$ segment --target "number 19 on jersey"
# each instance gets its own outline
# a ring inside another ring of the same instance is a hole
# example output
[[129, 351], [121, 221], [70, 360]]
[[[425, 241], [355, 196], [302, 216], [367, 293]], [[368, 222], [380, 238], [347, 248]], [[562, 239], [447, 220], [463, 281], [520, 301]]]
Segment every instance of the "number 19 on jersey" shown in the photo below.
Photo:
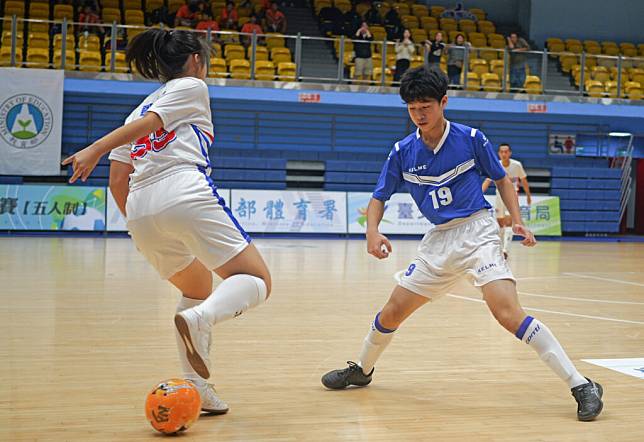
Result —
[[453, 199], [451, 192], [449, 187], [440, 187], [442, 188], [435, 189], [429, 192], [430, 197], [431, 196], [434, 209], [439, 209], [441, 205], [446, 206], [452, 203]]

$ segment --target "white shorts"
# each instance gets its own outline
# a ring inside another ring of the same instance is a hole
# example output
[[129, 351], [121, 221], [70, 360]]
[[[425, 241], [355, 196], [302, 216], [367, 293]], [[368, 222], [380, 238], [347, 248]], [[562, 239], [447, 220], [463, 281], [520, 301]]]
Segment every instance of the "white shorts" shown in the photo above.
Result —
[[482, 210], [468, 217], [454, 220], [444, 225], [439, 225], [425, 235], [419, 247], [417, 256], [400, 278], [399, 285], [415, 293], [434, 300], [448, 292], [461, 276], [465, 277], [478, 288], [494, 280], [507, 279], [516, 281], [502, 254], [497, 221], [490, 214], [488, 210]]
[[197, 257], [208, 269], [216, 269], [240, 253], [250, 243], [250, 238], [238, 223], [222, 198], [217, 194], [215, 186], [207, 175], [195, 168], [190, 170], [182, 170], [144, 187], [133, 190], [128, 196], [126, 207], [128, 218], [127, 225], [136, 246], [157, 271], [163, 279], [167, 279], [188, 266]]
[[504, 218], [508, 216], [510, 216], [510, 214], [502, 199], [500, 195], [496, 195], [495, 204], [494, 211], [495, 209], [495, 214], [496, 218]]

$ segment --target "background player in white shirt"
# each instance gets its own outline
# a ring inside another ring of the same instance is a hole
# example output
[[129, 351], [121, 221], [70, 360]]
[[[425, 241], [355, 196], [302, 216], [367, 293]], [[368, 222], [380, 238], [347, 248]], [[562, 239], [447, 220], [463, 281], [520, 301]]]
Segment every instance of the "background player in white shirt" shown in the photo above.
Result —
[[[532, 201], [527, 175], [521, 163], [511, 158], [512, 153], [511, 146], [506, 143], [499, 144], [498, 153], [502, 165], [513, 184], [518, 194], [520, 182], [526, 195], [528, 207]], [[500, 236], [503, 253], [506, 259], [508, 255], [508, 250], [513, 237], [511, 216], [501, 197], [498, 188], [496, 189], [495, 210], [496, 217], [500, 227]], [[481, 185], [484, 193], [493, 181], [487, 177]]]
[[[202, 398], [202, 409], [219, 415], [228, 411], [228, 405], [218, 397], [207, 380], [210, 376], [210, 330], [215, 324], [240, 315], [245, 311], [264, 302], [270, 294], [271, 280], [269, 271], [259, 253], [225, 204], [209, 176], [210, 168], [208, 149], [214, 139], [208, 91], [205, 81], [209, 47], [195, 33], [152, 29], [136, 36], [128, 47], [126, 58], [145, 78], [161, 80], [164, 84], [144, 100], [128, 117], [125, 124], [65, 160], [62, 164], [72, 164], [74, 172], [70, 181], [86, 180], [102, 156], [111, 151], [112, 163], [110, 185], [117, 203], [127, 218], [128, 229], [138, 249], [155, 268], [163, 279], [167, 279], [180, 290], [183, 295], [177, 307], [175, 322], [184, 377], [195, 382]], [[224, 280], [213, 292], [211, 270]], [[129, 187], [125, 187], [125, 174], [130, 172]]]
[[357, 363], [350, 362], [347, 368], [329, 371], [320, 380], [328, 389], [343, 389], [351, 385], [365, 386], [371, 383], [376, 362], [393, 338], [397, 329], [411, 314], [425, 304], [443, 296], [462, 276], [482, 291], [483, 298], [492, 314], [503, 327], [533, 349], [550, 369], [567, 384], [578, 405], [577, 418], [583, 421], [593, 420], [602, 410], [602, 387], [580, 374], [552, 332], [543, 323], [525, 313], [518, 299], [515, 279], [501, 252], [497, 223], [488, 211], [491, 207], [484, 198], [480, 182], [481, 174], [493, 178], [512, 217], [514, 233], [524, 237], [523, 245], [534, 246], [536, 242], [532, 233], [522, 224], [516, 190], [497, 159], [487, 138], [477, 129], [445, 120], [443, 112], [448, 101], [447, 92], [448, 79], [441, 70], [418, 67], [405, 72], [401, 82], [400, 96], [407, 105], [410, 117], [418, 129], [395, 144], [383, 168], [367, 209], [367, 251], [381, 260], [392, 252], [391, 242], [378, 231], [385, 209], [385, 203], [403, 184], [424, 216], [436, 226], [425, 235], [419, 246], [417, 254], [399, 280], [382, 310], [377, 314], [363, 343]]

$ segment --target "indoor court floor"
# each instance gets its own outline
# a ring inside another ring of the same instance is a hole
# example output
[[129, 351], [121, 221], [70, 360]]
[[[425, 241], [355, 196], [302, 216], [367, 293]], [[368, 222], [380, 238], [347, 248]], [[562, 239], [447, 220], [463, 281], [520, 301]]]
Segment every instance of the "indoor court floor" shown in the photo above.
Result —
[[[596, 422], [584, 423], [576, 421], [576, 405], [567, 386], [551, 373], [532, 350], [502, 329], [487, 310], [478, 291], [463, 281], [446, 297], [423, 307], [403, 325], [375, 368], [374, 381], [368, 388], [327, 392], [319, 382], [322, 374], [355, 359], [372, 320], [394, 286], [394, 273], [407, 267], [415, 252], [418, 240], [393, 240], [394, 254], [383, 262], [367, 255], [364, 240], [325, 239], [256, 239], [273, 273], [273, 293], [267, 304], [213, 329], [213, 380], [222, 398], [231, 405], [229, 415], [202, 417], [179, 441], [517, 441], [644, 441], [644, 380], [582, 361], [586, 359], [644, 358], [644, 243], [580, 242], [542, 242], [532, 250], [513, 243], [510, 260], [524, 307], [551, 328], [582, 373], [604, 384], [604, 412]], [[179, 293], [155, 274], [128, 238], [3, 237], [0, 246], [0, 441], [161, 441], [144, 417], [144, 397], [158, 381], [179, 375], [172, 320]]]

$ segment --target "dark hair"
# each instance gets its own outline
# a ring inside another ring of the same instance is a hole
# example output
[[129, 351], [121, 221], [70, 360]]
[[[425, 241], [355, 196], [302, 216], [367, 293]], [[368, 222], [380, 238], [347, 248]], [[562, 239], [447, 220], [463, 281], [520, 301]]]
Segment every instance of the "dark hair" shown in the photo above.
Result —
[[433, 99], [439, 101], [446, 95], [448, 87], [448, 79], [444, 72], [434, 67], [429, 68], [424, 66], [420, 66], [406, 71], [401, 80], [400, 91], [400, 96], [405, 103], [410, 103], [420, 101], [428, 101]]
[[133, 63], [140, 74], [144, 77], [150, 79], [155, 79], [165, 82], [178, 77], [183, 73], [185, 64], [189, 56], [196, 53], [206, 60], [210, 51], [206, 42], [196, 32], [184, 31], [168, 31], [160, 29], [150, 29], [133, 37], [126, 51], [126, 61], [131, 69]]
[[459, 36], [463, 37], [463, 40], [466, 41], [464, 34], [460, 33], [457, 33], [454, 38], [454, 42], [456, 42]]
[[509, 143], [507, 143], [503, 142], [505, 143], [500, 143], [498, 147], [499, 151], [501, 147], [506, 146], [507, 146], [510, 151], [512, 151], [512, 149]]

